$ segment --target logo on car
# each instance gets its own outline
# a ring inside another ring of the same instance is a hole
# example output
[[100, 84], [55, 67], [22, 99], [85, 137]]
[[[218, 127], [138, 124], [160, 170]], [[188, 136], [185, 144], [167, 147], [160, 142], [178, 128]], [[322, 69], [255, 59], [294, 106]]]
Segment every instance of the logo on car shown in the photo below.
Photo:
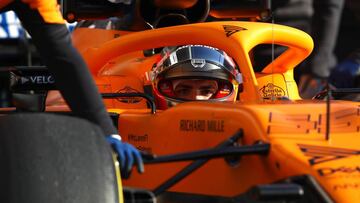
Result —
[[[130, 104], [138, 103], [143, 99], [140, 97], [119, 97], [116, 99], [120, 102]], [[128, 86], [123, 87], [125, 88], [119, 90], [117, 93], [139, 93], [139, 91]]]
[[261, 94], [263, 98], [282, 97], [286, 96], [286, 94], [285, 90], [280, 87], [275, 85], [271, 83], [266, 84], [268, 85], [263, 86], [260, 90], [260, 94]]

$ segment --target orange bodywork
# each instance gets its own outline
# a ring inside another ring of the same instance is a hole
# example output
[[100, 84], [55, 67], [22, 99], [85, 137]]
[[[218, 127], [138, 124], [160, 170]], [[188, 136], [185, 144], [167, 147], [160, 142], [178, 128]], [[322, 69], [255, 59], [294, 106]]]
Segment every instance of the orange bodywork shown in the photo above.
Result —
[[[311, 53], [313, 46], [312, 38], [300, 30], [284, 26], [263, 23], [245, 22], [211, 22], [164, 28], [133, 33], [82, 28], [75, 30], [73, 41], [79, 48], [91, 70], [101, 92], [144, 92], [144, 86], [149, 83], [146, 73], [158, 59], [157, 55], [145, 57], [141, 51], [158, 47], [192, 44], [201, 44], [219, 48], [223, 50], [236, 61], [243, 76], [243, 88], [239, 101], [223, 103], [209, 102], [191, 102], [180, 104], [172, 108], [152, 114], [143, 99], [128, 101], [114, 99], [105, 101], [109, 111], [119, 113], [119, 132], [123, 139], [131, 143], [140, 149], [159, 155], [173, 154], [215, 147], [240, 129], [244, 130], [244, 137], [238, 142], [242, 145], [251, 145], [259, 141], [271, 144], [270, 152], [267, 156], [251, 155], [242, 157], [238, 165], [230, 166], [221, 158], [211, 160], [202, 167], [169, 189], [175, 192], [232, 197], [245, 192], [254, 185], [275, 182], [293, 176], [308, 174], [312, 176], [335, 202], [360, 202], [360, 103], [345, 101], [331, 101], [330, 122], [330, 138], [325, 140], [326, 124], [326, 102], [317, 100], [302, 100], [299, 96], [297, 86], [293, 78], [293, 69]], [[147, 165], [144, 174], [133, 173], [130, 179], [122, 182], [126, 186], [154, 189], [190, 163], [178, 162], [152, 165]], [[248, 53], [257, 45], [271, 43], [288, 47], [288, 49], [260, 72], [255, 73]], [[49, 109], [56, 108], [57, 104]]]

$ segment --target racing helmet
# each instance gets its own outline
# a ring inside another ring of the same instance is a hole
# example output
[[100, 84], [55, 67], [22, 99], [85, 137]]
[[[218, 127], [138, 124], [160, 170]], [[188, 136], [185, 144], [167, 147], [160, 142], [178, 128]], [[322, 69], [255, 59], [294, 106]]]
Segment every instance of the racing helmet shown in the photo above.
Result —
[[155, 100], [159, 109], [164, 109], [186, 101], [236, 101], [239, 86], [242, 82], [242, 77], [235, 62], [225, 52], [213, 47], [202, 45], [187, 45], [179, 47], [169, 47], [165, 48], [161, 55], [161, 59], [154, 66], [152, 73], [152, 81]]

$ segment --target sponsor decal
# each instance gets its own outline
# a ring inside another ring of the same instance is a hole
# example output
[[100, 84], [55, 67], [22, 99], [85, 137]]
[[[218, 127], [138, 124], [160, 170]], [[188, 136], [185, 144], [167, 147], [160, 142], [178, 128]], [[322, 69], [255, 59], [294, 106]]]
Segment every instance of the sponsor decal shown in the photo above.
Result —
[[359, 155], [360, 151], [358, 150], [347, 149], [317, 146], [298, 144], [299, 148], [303, 152], [305, 156], [309, 157], [308, 162], [309, 160], [309, 164], [313, 166], [314, 165], [327, 162], [336, 160], [349, 157], [352, 156]]
[[224, 120], [180, 120], [179, 127], [180, 131], [195, 132], [224, 132], [225, 122]]
[[21, 84], [31, 83], [34, 84], [39, 84], [37, 85], [44, 84], [54, 84], [55, 82], [55, 78], [54, 80], [53, 76], [45, 75], [47, 76], [33, 76], [25, 77], [21, 77], [20, 82], [21, 80]]
[[263, 98], [279, 97], [283, 97], [286, 96], [285, 90], [280, 87], [275, 85], [271, 83], [267, 83], [269, 84], [263, 86], [260, 90], [260, 92]]
[[[116, 99], [119, 100], [117, 101], [124, 103], [132, 104], [137, 103], [143, 100], [142, 99], [141, 97], [120, 97]], [[128, 86], [125, 86], [124, 88], [116, 92], [119, 93], [141, 93], [135, 89], [132, 88]]]
[[136, 144], [136, 148], [141, 151], [149, 153], [152, 153], [152, 148], [147, 146], [137, 145]]
[[360, 183], [344, 183], [342, 184], [336, 184], [333, 186], [333, 190], [341, 190], [354, 189], [359, 190], [360, 188]]
[[223, 25], [223, 28], [225, 32], [227, 37], [229, 37], [234, 34], [240, 31], [248, 30], [247, 29], [242, 27], [231, 25]]
[[191, 59], [191, 63], [194, 68], [202, 68], [204, 67], [206, 63], [205, 59]]
[[[268, 134], [277, 133], [285, 134], [294, 133], [315, 134], [319, 134], [324, 135], [326, 127], [326, 113], [318, 114], [311, 114], [311, 112], [295, 113], [295, 114], [284, 112], [280, 112], [269, 112], [267, 131]], [[360, 123], [358, 122], [360, 117], [360, 107], [354, 108], [349, 108], [337, 111], [331, 111], [331, 122], [330, 131], [333, 133], [344, 133], [344, 132], [348, 133], [353, 132], [360, 136]]]
[[[203, 47], [214, 50], [218, 50], [219, 49], [209, 46], [205, 45], [201, 45], [195, 44], [196, 45], [191, 45], [193, 47]], [[178, 50], [186, 48], [190, 47], [189, 46], [189, 45], [183, 45], [185, 46], [181, 46], [178, 48], [176, 49]]]
[[127, 141], [135, 146], [138, 150], [150, 153], [152, 153], [152, 148], [149, 146], [147, 146], [149, 141], [149, 137], [148, 134], [140, 134], [142, 135], [137, 134], [129, 133], [127, 137], [128, 139]]
[[146, 134], [142, 135], [128, 134], [128, 141], [131, 142], [148, 142], [148, 135]]
[[144, 57], [140, 58], [136, 58], [135, 61], [135, 62], [139, 62], [140, 63], [146, 60], [146, 58]]
[[21, 84], [24, 84], [30, 81], [31, 80], [25, 77], [21, 77], [20, 82], [21, 80]]
[[329, 167], [321, 168], [317, 169], [318, 174], [321, 176], [325, 176], [342, 175], [360, 175], [360, 166], [340, 166], [342, 167], [333, 168]]

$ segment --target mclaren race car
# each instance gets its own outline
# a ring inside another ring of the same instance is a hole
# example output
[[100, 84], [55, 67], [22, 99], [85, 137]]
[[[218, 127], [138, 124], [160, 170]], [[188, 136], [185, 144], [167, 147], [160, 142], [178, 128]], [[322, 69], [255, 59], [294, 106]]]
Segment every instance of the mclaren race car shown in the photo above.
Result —
[[[298, 88], [293, 76], [293, 69], [309, 55], [313, 48], [313, 41], [309, 35], [301, 31], [290, 27], [268, 23], [237, 21], [211, 21], [213, 22], [194, 23], [150, 29], [141, 31], [126, 31], [79, 27], [73, 33], [73, 41], [87, 62], [106, 105], [123, 139], [144, 152], [145, 174], [132, 173], [130, 178], [122, 181], [123, 187], [130, 191], [124, 200], [137, 193], [135, 187], [150, 191], [157, 197], [148, 201], [171, 202], [303, 202], [360, 202], [360, 102], [333, 100], [332, 95], [356, 90], [335, 90], [327, 89], [317, 96], [322, 99], [303, 100], [299, 95]], [[157, 109], [158, 103], [154, 102], [154, 95], [151, 71], [158, 62], [161, 54], [158, 50], [165, 47], [179, 47], [186, 45], [194, 45], [214, 47], [227, 53], [239, 68], [242, 78], [235, 101], [220, 101], [214, 100], [181, 102], [172, 107]], [[43, 68], [18, 68], [11, 70], [16, 79], [12, 84], [12, 89], [53, 89], [53, 79]], [[253, 67], [252, 50], [261, 44], [272, 44], [287, 47], [285, 51], [260, 71], [255, 71]], [[55, 90], [47, 93], [46, 106], [41, 102], [35, 110], [44, 110], [50, 112], [65, 113], [69, 109]], [[34, 105], [27, 105], [26, 102], [17, 102], [17, 108], [34, 110]], [[215, 11], [211, 15], [217, 16], [224, 13]], [[192, 7], [184, 2], [184, 7]], [[74, 15], [67, 15], [74, 20]], [[168, 1], [153, 1], [159, 3]], [[21, 101], [25, 98], [16, 98]]]

